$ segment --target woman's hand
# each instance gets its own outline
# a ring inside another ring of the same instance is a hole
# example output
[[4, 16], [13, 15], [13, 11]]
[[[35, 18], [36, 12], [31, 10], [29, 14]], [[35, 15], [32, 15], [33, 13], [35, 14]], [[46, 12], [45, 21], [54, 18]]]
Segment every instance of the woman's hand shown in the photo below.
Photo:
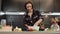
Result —
[[33, 28], [32, 27], [27, 25], [26, 23], [25, 26], [29, 29], [27, 30], [32, 30]]
[[28, 26], [28, 30], [31, 31], [33, 31], [33, 28], [30, 26]]

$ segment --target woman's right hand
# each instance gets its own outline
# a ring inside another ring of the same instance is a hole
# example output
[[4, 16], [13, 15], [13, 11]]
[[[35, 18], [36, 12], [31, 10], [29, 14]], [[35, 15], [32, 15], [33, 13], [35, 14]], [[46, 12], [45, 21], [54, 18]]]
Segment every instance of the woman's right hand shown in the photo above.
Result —
[[33, 28], [30, 26], [28, 26], [28, 30], [31, 31], [33, 31]]
[[34, 29], [32, 27], [27, 25], [26, 23], [25, 26], [29, 29], [27, 30], [32, 31]]

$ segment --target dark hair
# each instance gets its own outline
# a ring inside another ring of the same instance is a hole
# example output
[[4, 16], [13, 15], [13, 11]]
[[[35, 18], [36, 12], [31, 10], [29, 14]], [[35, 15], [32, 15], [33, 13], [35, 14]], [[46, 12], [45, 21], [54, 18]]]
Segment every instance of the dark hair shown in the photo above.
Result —
[[26, 8], [27, 10], [26, 5], [30, 3], [31, 4], [32, 4], [32, 8], [33, 8], [33, 4], [31, 3], [33, 2], [29, 1], [25, 3], [25, 10]]

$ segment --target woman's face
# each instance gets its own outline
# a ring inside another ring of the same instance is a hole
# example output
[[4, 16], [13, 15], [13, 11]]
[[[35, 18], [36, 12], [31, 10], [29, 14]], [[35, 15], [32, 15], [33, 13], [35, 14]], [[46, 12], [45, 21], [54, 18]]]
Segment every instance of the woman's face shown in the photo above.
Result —
[[30, 3], [29, 2], [26, 6], [27, 10], [30, 11], [31, 11], [32, 7], [32, 4]]

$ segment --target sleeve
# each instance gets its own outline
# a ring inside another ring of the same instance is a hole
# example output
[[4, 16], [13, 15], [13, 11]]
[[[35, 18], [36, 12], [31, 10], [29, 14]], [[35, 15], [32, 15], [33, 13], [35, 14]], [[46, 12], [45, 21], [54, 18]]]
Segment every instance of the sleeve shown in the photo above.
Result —
[[38, 19], [42, 19], [43, 22], [44, 20], [44, 19], [40, 12], [38, 11], [36, 12], [38, 16], [39, 17], [36, 19], [40, 20]]
[[41, 14], [38, 10], [37, 13], [39, 19], [43, 19]]
[[27, 24], [26, 15], [24, 15], [24, 24]]

